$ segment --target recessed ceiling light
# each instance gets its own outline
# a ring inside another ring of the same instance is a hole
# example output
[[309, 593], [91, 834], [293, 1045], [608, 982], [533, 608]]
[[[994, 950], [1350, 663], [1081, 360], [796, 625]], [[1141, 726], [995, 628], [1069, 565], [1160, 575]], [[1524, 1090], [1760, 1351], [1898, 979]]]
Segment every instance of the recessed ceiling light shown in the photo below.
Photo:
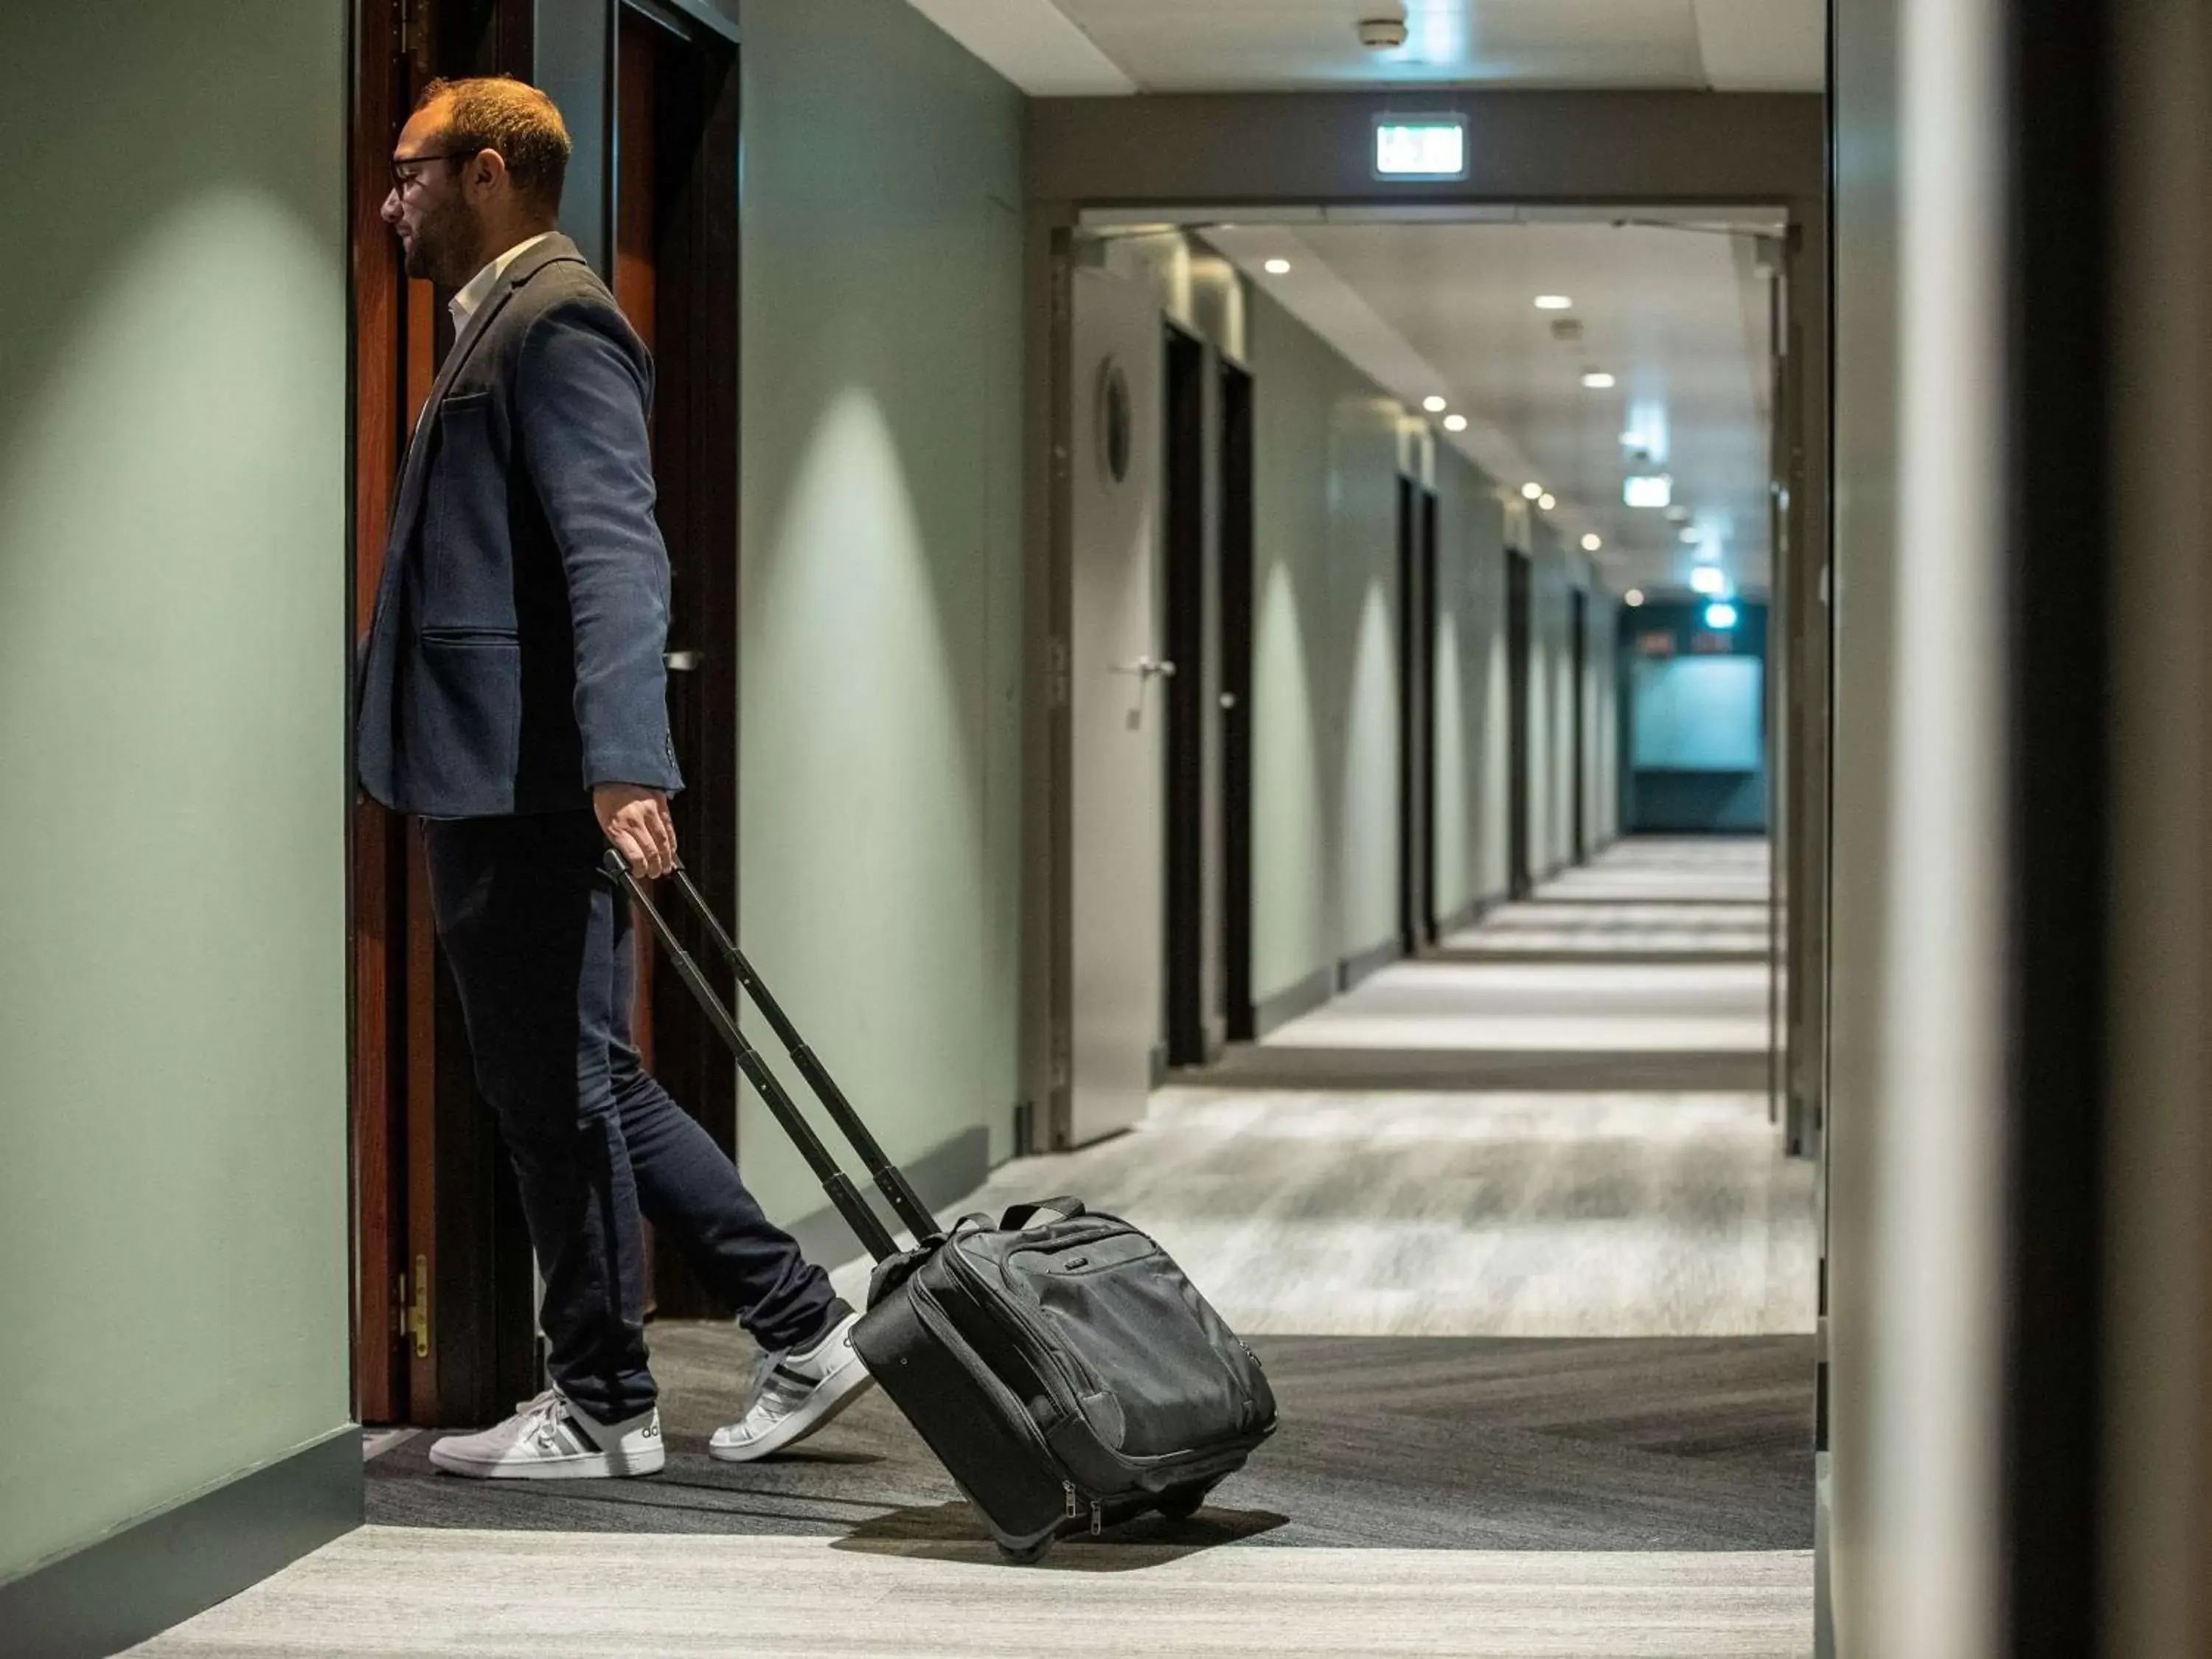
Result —
[[1717, 566], [1699, 565], [1691, 572], [1690, 585], [1693, 591], [1705, 595], [1717, 597], [1727, 592], [1728, 584], [1726, 576]]
[[1612, 374], [1601, 371], [1594, 371], [1583, 374], [1581, 383], [1587, 389], [1611, 389], [1616, 386], [1616, 379]]
[[1540, 509], [1548, 512], [1553, 510], [1558, 503], [1555, 496], [1547, 492], [1540, 495], [1536, 503]]
[[1581, 545], [1585, 551], [1593, 552], [1600, 550], [1603, 544], [1601, 538], [1595, 533], [1586, 533], [1582, 538]]
[[1448, 406], [1448, 400], [1441, 395], [1431, 394], [1423, 399], [1423, 408], [1427, 411], [1433, 414], [1439, 414], [1444, 411]]
[[1624, 601], [1629, 607], [1640, 607], [1644, 602], [1644, 595], [1641, 590], [1631, 588], [1624, 596]]
[[1571, 297], [1562, 295], [1551, 294], [1536, 295], [1534, 302], [1537, 309], [1550, 311], [1563, 311], [1571, 308], [1573, 303]]
[[1671, 478], [1669, 475], [1668, 474], [1630, 475], [1624, 481], [1623, 501], [1628, 507], [1645, 508], [1664, 508], [1671, 504]]
[[1278, 276], [1288, 274], [1291, 269], [1291, 262], [1285, 258], [1274, 258], [1265, 260], [1263, 268], [1267, 274]]
[[1443, 424], [1447, 431], [1455, 433], [1464, 431], [1468, 424], [1468, 418], [1463, 415], [1454, 413], [1444, 417]]
[[1723, 602], [1717, 602], [1709, 605], [1704, 614], [1707, 628], [1716, 630], [1725, 631], [1735, 628], [1739, 619], [1739, 611], [1734, 605]]
[[1544, 495], [1543, 486], [1539, 483], [1532, 481], [1522, 484], [1521, 492], [1524, 499], [1533, 501]]

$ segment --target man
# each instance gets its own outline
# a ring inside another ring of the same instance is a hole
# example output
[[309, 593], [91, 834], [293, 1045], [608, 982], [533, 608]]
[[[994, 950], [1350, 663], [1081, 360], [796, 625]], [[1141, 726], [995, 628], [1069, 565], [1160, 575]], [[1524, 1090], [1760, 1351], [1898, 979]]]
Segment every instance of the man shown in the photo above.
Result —
[[665, 1461], [643, 1330], [641, 1211], [731, 1304], [766, 1353], [744, 1418], [713, 1437], [714, 1455], [744, 1462], [786, 1447], [822, 1425], [870, 1384], [848, 1340], [855, 1315], [746, 1193], [728, 1158], [643, 1069], [631, 1037], [635, 985], [631, 909], [600, 868], [610, 842], [643, 877], [666, 874], [677, 853], [667, 798], [681, 786], [665, 711], [669, 563], [655, 524], [647, 421], [653, 373], [647, 350], [555, 219], [570, 143], [557, 110], [541, 92], [503, 77], [434, 83], [399, 135], [382, 216], [401, 240], [409, 275], [453, 287], [456, 338], [415, 433], [401, 473], [376, 611], [359, 669], [358, 745], [361, 782], [378, 801], [423, 820], [435, 919], [459, 986], [478, 1079], [511, 1150], [546, 1294], [540, 1312], [553, 1387], [491, 1430], [438, 1441], [431, 1460], [455, 1474], [509, 1479], [628, 1475], [656, 1472]]

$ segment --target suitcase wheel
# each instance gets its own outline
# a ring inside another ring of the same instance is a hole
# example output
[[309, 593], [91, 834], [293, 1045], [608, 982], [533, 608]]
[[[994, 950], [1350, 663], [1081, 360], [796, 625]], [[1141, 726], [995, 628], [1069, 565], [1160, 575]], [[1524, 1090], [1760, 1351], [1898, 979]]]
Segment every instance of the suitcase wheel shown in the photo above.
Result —
[[1042, 1537], [1024, 1545], [1011, 1545], [1002, 1540], [994, 1540], [1000, 1555], [1007, 1564], [1016, 1565], [1031, 1565], [1041, 1562], [1049, 1552], [1055, 1540], [1055, 1534], [1048, 1533]]
[[1161, 1515], [1172, 1521], [1180, 1522], [1190, 1519], [1200, 1510], [1210, 1491], [1210, 1484], [1192, 1486], [1176, 1490], [1164, 1495], [1155, 1506]]

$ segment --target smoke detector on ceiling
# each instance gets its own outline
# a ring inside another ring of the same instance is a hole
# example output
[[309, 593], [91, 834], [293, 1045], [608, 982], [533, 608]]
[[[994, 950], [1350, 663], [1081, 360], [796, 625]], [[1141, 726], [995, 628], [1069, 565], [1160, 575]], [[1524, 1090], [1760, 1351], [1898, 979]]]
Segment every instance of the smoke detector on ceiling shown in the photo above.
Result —
[[1376, 51], [1395, 49], [1404, 46], [1408, 37], [1408, 27], [1401, 10], [1390, 14], [1363, 17], [1357, 25], [1358, 38], [1363, 46]]

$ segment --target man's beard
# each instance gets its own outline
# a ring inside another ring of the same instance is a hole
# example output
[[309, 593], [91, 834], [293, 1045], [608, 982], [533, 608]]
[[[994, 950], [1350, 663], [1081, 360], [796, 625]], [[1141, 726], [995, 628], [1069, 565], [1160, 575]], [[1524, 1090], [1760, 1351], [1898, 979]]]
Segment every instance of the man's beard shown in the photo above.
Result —
[[464, 203], [448, 202], [434, 210], [417, 226], [404, 257], [404, 270], [410, 278], [427, 279], [447, 287], [463, 286], [481, 263], [474, 255], [478, 239], [473, 217]]

